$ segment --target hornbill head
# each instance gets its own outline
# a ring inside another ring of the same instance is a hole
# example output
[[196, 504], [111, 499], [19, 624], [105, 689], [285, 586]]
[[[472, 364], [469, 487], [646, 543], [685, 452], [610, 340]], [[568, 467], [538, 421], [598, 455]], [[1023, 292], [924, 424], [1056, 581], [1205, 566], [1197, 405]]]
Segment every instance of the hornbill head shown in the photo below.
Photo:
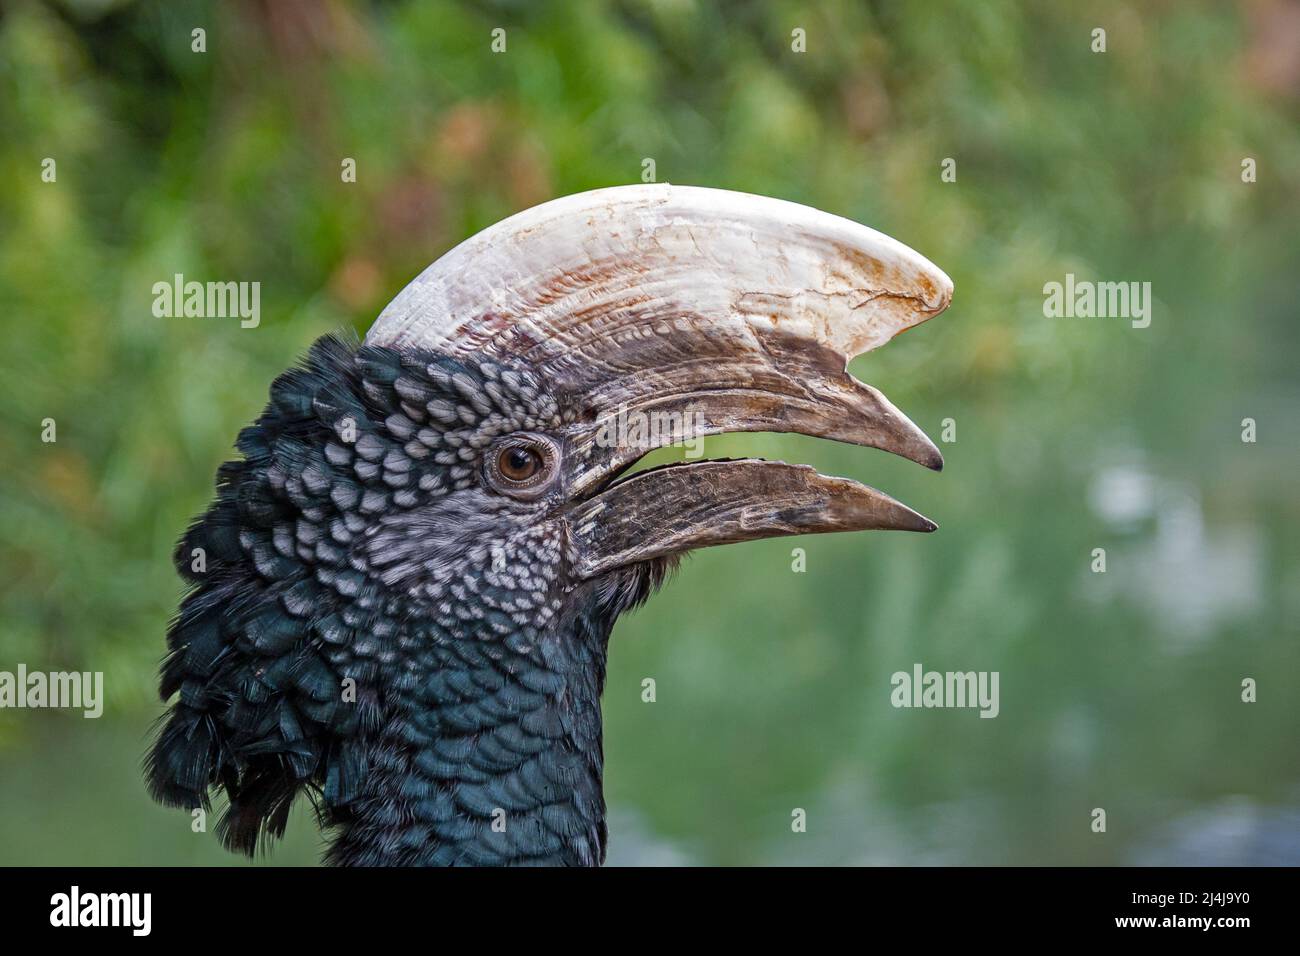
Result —
[[916, 252], [864, 226], [796, 204], [714, 189], [649, 185], [604, 189], [556, 200], [509, 218], [464, 242], [422, 273], [384, 310], [359, 347], [329, 336], [273, 385], [267, 410], [238, 440], [245, 459], [221, 466], [216, 500], [177, 547], [177, 566], [194, 585], [170, 631], [163, 700], [179, 693], [148, 762], [152, 792], [165, 803], [206, 807], [210, 787], [224, 790], [230, 805], [221, 827], [227, 845], [250, 853], [262, 833], [282, 833], [290, 802], [303, 789], [313, 794], [323, 823], [338, 829], [329, 858], [338, 863], [596, 863], [604, 857], [600, 700], [608, 635], [618, 614], [647, 597], [677, 557], [693, 549], [780, 535], [873, 529], [933, 531], [934, 523], [879, 491], [799, 465], [757, 460], [691, 461], [625, 474], [651, 448], [729, 431], [793, 432], [887, 450], [938, 470], [943, 458], [929, 439], [878, 391], [847, 374], [847, 360], [942, 311], [952, 297], [949, 277]]

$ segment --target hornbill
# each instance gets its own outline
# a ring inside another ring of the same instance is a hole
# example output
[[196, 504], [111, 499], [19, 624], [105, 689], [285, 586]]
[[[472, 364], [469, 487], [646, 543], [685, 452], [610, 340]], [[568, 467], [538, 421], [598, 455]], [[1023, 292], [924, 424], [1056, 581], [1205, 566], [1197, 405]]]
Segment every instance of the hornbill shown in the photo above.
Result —
[[[937, 470], [943, 459], [931, 440], [879, 392], [847, 374], [847, 361], [945, 309], [953, 292], [949, 277], [915, 251], [865, 226], [797, 204], [729, 191], [653, 184], [602, 189], [555, 200], [509, 218], [464, 241], [418, 276], [385, 308], [361, 344], [328, 335], [272, 384], [266, 410], [236, 440], [243, 458], [219, 466], [215, 500], [178, 543], [174, 561], [191, 586], [170, 629], [160, 688], [164, 702], [176, 695], [145, 764], [152, 795], [166, 805], [207, 809], [212, 789], [229, 801], [217, 829], [227, 848], [248, 853], [283, 832], [294, 797], [306, 791], [333, 837], [326, 861], [346, 865], [493, 864], [599, 864], [606, 846], [600, 701], [610, 632], [619, 615], [647, 599], [684, 552], [772, 536], [870, 529], [935, 530], [933, 522], [877, 490], [800, 465], [753, 459], [692, 461], [627, 473], [651, 446], [741, 430], [799, 433], [888, 450]], [[616, 426], [639, 414], [671, 426], [632, 441]]]

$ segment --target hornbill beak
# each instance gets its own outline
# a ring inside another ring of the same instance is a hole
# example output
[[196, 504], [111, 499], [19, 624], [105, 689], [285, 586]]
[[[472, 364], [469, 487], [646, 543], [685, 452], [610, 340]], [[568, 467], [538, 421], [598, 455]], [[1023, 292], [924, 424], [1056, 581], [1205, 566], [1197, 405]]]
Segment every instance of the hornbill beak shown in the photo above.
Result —
[[422, 273], [385, 310], [367, 336], [366, 344], [422, 348], [520, 361], [538, 372], [567, 414], [564, 432], [570, 546], [580, 574], [591, 577], [627, 564], [702, 547], [781, 535], [876, 529], [933, 531], [935, 524], [887, 495], [847, 479], [822, 476], [806, 466], [756, 460], [684, 462], [619, 478], [652, 448], [728, 431], [790, 432], [883, 449], [938, 470], [943, 456], [925, 434], [879, 392], [846, 372], [848, 361], [944, 310], [952, 297], [952, 282], [917, 252], [863, 225], [793, 203], [735, 192], [664, 185], [614, 187], [559, 199], [511, 217], [467, 240]]

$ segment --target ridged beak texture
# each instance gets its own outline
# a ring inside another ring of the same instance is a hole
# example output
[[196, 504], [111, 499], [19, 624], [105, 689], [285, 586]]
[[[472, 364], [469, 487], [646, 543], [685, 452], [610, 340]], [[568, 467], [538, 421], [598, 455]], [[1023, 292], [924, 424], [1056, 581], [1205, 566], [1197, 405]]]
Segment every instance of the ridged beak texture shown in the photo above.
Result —
[[569, 492], [575, 501], [568, 521], [579, 567], [588, 576], [651, 557], [712, 545], [778, 535], [866, 529], [934, 530], [933, 523], [873, 488], [776, 461], [692, 462], [613, 480], [651, 448], [710, 434], [746, 431], [792, 432], [883, 449], [938, 470], [943, 457], [925, 434], [879, 392], [846, 373], [847, 361], [944, 310], [952, 297], [952, 282], [917, 252], [863, 225], [791, 202], [721, 190], [660, 184], [616, 187], [565, 197], [517, 214], [473, 236], [425, 270], [386, 308], [365, 338], [368, 344], [523, 360], [578, 414], [565, 435]]

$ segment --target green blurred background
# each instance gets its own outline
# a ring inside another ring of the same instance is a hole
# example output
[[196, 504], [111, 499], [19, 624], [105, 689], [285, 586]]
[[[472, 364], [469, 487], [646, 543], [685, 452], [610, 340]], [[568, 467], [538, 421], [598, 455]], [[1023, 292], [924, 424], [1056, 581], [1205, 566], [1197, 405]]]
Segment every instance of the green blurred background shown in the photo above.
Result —
[[[1294, 3], [973, 3], [711, 3], [676, 0], [571, 3], [19, 2], [0, 11], [0, 670], [103, 670], [108, 708], [99, 721], [60, 711], [0, 711], [0, 863], [237, 863], [182, 813], [153, 807], [139, 780], [166, 624], [181, 591], [169, 559], [176, 535], [208, 499], [214, 469], [264, 402], [269, 381], [326, 330], [365, 327], [407, 280], [462, 238], [512, 212], [562, 194], [638, 180], [651, 157], [659, 180], [772, 194], [861, 220], [915, 247], [954, 277], [955, 303], [939, 320], [852, 365], [935, 437], [955, 422], [941, 476], [879, 453], [779, 435], [709, 438], [706, 453], [783, 457], [860, 478], [899, 496], [941, 523], [937, 536], [861, 535], [776, 540], [698, 553], [654, 601], [615, 630], [605, 706], [612, 863], [1300, 863], [1300, 507], [1297, 502], [1297, 278], [1300, 274], [1300, 6]], [[919, 662], [931, 670], [999, 670], [1002, 714], [891, 708], [889, 675]], [[1154, 321], [1044, 318], [1042, 286], [1071, 272], [1082, 278], [1152, 282]], [[190, 279], [260, 280], [262, 321], [153, 317], [151, 286], [180, 272]], [[270, 863], [314, 863], [321, 844], [305, 807]], [[642, 678], [657, 679], [657, 703], [641, 703]], [[1092, 808], [1107, 809], [1107, 833], [1091, 833]], [[1107, 573], [1090, 572], [1093, 548], [1107, 549]], [[1240, 701], [1245, 677], [1258, 681], [1258, 703]], [[808, 811], [807, 833], [791, 832], [792, 809]], [[1093, 27], [1107, 29], [1107, 52], [1091, 52]], [[1258, 183], [1242, 183], [1243, 158], [1257, 160]], [[57, 420], [57, 443], [40, 442], [44, 418]], [[1258, 442], [1242, 442], [1242, 419], [1257, 420]], [[792, 572], [792, 547], [806, 549], [807, 572]], [[356, 159], [357, 182], [340, 181], [343, 158]], [[193, 28], [205, 28], [207, 53], [191, 52]], [[57, 182], [41, 181], [43, 158], [57, 160]], [[940, 181], [945, 157], [957, 160], [957, 182]], [[506, 53], [489, 49], [495, 27], [506, 29]], [[807, 52], [792, 52], [792, 29], [806, 30]]]

